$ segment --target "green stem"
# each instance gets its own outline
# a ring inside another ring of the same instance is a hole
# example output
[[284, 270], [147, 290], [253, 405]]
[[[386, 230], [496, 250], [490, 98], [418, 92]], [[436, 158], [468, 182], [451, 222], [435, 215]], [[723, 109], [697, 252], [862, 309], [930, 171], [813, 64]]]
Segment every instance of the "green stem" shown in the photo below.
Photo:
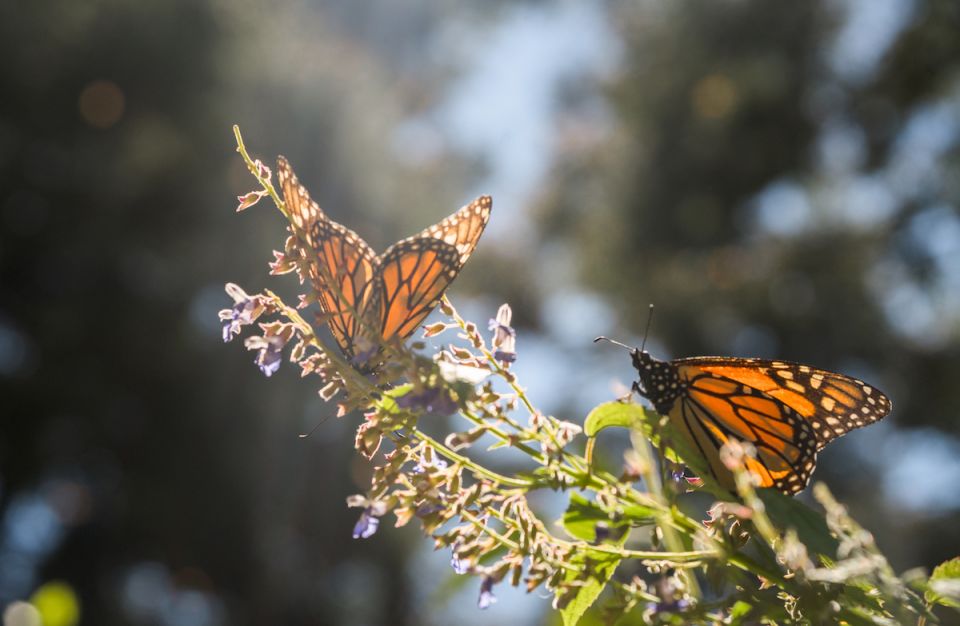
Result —
[[[664, 541], [671, 551], [680, 551], [684, 545], [677, 533], [673, 523], [673, 515], [669, 513], [674, 507], [670, 506], [663, 492], [663, 486], [657, 464], [654, 458], [650, 442], [643, 436], [633, 431], [631, 438], [634, 448], [642, 458], [643, 464], [643, 477], [653, 500], [657, 502], [660, 511], [657, 515], [658, 526], [662, 530]], [[690, 594], [699, 599], [702, 595], [696, 577], [688, 572], [685, 577]]]
[[240, 130], [238, 125], [234, 125], [233, 129], [237, 144], [237, 150], [242, 157], [249, 170], [271, 197], [280, 211], [289, 219], [284, 202], [280, 197], [271, 183], [260, 175], [259, 169], [248, 153], [242, 138]]
[[458, 453], [414, 427], [410, 430], [413, 436], [434, 448], [441, 455], [460, 464], [477, 476], [482, 476], [500, 484], [511, 487], [523, 489], [528, 489], [538, 486], [534, 481], [520, 479], [504, 476], [478, 464], [468, 457]]
[[[489, 432], [500, 439], [505, 442], [511, 441], [511, 436], [507, 433], [495, 426], [491, 426], [482, 418], [467, 410], [460, 410], [461, 415], [470, 421], [485, 428]], [[543, 455], [530, 446], [521, 442], [515, 442], [510, 445], [523, 452], [541, 464], [545, 462]]]

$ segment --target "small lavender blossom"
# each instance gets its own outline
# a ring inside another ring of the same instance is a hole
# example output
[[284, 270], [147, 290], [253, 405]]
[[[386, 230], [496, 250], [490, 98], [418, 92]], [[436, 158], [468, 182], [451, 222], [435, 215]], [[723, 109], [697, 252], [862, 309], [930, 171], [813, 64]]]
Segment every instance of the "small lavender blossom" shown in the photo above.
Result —
[[456, 553], [453, 553], [451, 557], [451, 566], [455, 573], [461, 575], [467, 574], [470, 570], [469, 564], [461, 560]]
[[516, 350], [516, 330], [510, 326], [512, 318], [512, 310], [508, 304], [503, 304], [499, 309], [496, 318], [489, 321], [488, 328], [494, 332], [494, 337], [492, 343], [495, 349], [494, 354], [494, 358], [505, 365], [515, 362], [517, 357]]
[[459, 408], [450, 396], [448, 391], [441, 387], [431, 387], [418, 392], [410, 392], [396, 399], [397, 406], [404, 409], [421, 410], [434, 414], [447, 416], [455, 413]]
[[487, 576], [482, 580], [478, 602], [478, 608], [482, 610], [486, 609], [493, 604], [497, 602], [497, 599], [493, 593], [493, 587], [494, 581], [492, 577]]
[[594, 543], [599, 544], [604, 542], [611, 537], [611, 529], [609, 525], [599, 521], [594, 527], [595, 535]]
[[651, 616], [661, 613], [677, 613], [682, 612], [691, 606], [690, 601], [681, 596], [675, 580], [669, 577], [664, 577], [657, 581], [655, 585], [657, 596], [661, 599], [657, 602], [649, 602], [646, 607]]
[[688, 467], [684, 466], [678, 466], [670, 472], [671, 481], [675, 489], [679, 491], [689, 492], [695, 490], [703, 485], [703, 480], [692, 473]]
[[256, 363], [265, 376], [270, 377], [279, 369], [282, 359], [282, 352], [285, 342], [281, 336], [273, 335], [265, 338], [265, 344], [260, 350], [255, 360]]
[[251, 324], [256, 320], [262, 310], [256, 298], [249, 296], [238, 286], [229, 282], [225, 287], [226, 292], [234, 299], [234, 306], [230, 309], [221, 310], [219, 314], [221, 321], [225, 322], [223, 329], [223, 342], [230, 342], [234, 336], [239, 335], [243, 326]]
[[685, 599], [682, 598], [668, 601], [663, 601], [656, 603], [651, 602], [647, 604], [647, 608], [652, 614], [667, 613], [677, 613], [685, 611], [686, 609], [690, 607], [690, 602]]
[[517, 358], [517, 354], [514, 352], [509, 352], [501, 350], [496, 350], [493, 354], [494, 358], [502, 364], [510, 364], [515, 362]]
[[351, 359], [351, 364], [357, 367], [362, 367], [369, 364], [372, 359], [380, 352], [380, 346], [365, 336], [358, 336], [355, 342], [356, 351], [354, 355]]
[[419, 474], [426, 472], [427, 468], [435, 468], [438, 470], [445, 470], [448, 466], [447, 461], [439, 457], [434, 452], [432, 460], [427, 460], [426, 455], [421, 451], [420, 459], [417, 464], [416, 463], [412, 469], [412, 473]]
[[414, 514], [419, 518], [424, 518], [444, 510], [445, 507], [439, 503], [436, 502], [432, 503], [424, 503], [418, 506]]
[[373, 507], [367, 507], [361, 514], [353, 529], [352, 535], [354, 539], [362, 538], [367, 539], [375, 534], [379, 526], [380, 520], [374, 514]]

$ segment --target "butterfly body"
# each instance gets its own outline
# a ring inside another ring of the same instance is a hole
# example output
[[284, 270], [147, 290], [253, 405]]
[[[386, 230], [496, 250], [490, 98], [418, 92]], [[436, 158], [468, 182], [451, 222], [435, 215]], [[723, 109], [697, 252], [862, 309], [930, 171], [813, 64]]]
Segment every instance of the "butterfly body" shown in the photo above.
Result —
[[747, 461], [747, 469], [759, 477], [760, 487], [772, 487], [789, 494], [797, 493], [805, 488], [815, 467], [817, 454], [826, 444], [849, 431], [873, 423], [889, 413], [892, 404], [882, 392], [858, 379], [801, 364], [784, 361], [728, 357], [699, 357], [662, 361], [639, 349], [632, 349], [631, 356], [640, 378], [633, 388], [651, 401], [658, 413], [668, 417], [675, 428], [706, 460], [713, 476], [724, 486], [733, 487], [732, 478], [721, 461], [719, 450], [730, 439], [751, 443], [756, 450], [756, 457]]
[[326, 322], [339, 348], [350, 359], [362, 357], [368, 346], [378, 346], [410, 336], [436, 306], [473, 251], [489, 219], [492, 203], [490, 196], [481, 196], [445, 219], [415, 235], [397, 242], [379, 255], [355, 232], [329, 218], [300, 183], [287, 159], [278, 157], [278, 179], [283, 193], [285, 208], [305, 255], [301, 278], [309, 281]]

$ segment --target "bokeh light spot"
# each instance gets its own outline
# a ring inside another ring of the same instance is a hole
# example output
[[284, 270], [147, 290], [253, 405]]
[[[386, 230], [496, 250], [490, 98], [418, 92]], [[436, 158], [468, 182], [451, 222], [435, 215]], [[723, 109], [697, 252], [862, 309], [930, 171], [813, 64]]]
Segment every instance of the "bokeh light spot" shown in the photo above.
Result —
[[116, 124], [122, 118], [125, 108], [125, 99], [122, 89], [114, 82], [103, 80], [96, 80], [87, 84], [80, 93], [78, 104], [80, 113], [86, 123], [93, 127], [100, 129], [106, 129]]
[[719, 74], [711, 74], [701, 79], [693, 88], [692, 99], [693, 108], [698, 117], [714, 120], [724, 118], [730, 115], [736, 107], [738, 98], [737, 90], [733, 82], [726, 76]]
[[43, 626], [42, 618], [38, 610], [32, 605], [26, 602], [20, 601], [16, 601], [9, 604], [5, 609], [3, 613], [3, 626]]
[[12, 376], [21, 372], [29, 357], [30, 348], [26, 338], [22, 333], [0, 321], [0, 376]]
[[57, 581], [52, 581], [43, 585], [32, 595], [31, 602], [41, 616], [43, 626], [73, 626], [79, 622], [80, 608], [78, 599], [71, 586], [63, 582]]

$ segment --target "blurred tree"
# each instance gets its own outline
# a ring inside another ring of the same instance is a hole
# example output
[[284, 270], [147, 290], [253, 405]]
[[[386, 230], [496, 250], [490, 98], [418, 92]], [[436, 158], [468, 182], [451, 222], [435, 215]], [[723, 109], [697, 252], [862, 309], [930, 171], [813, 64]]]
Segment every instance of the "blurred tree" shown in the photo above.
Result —
[[[390, 130], [435, 86], [409, 70], [425, 43], [392, 56], [372, 54], [364, 40], [390, 21], [390, 14], [370, 33], [361, 32], [375, 17], [351, 20], [353, 2], [322, 10], [298, 5], [265, 9], [250, 5], [192, 1], [124, 3], [35, 3], [0, 7], [0, 36], [5, 48], [0, 105], [0, 300], [0, 471], [3, 487], [0, 557], [0, 604], [29, 594], [43, 579], [62, 578], [78, 589], [85, 624], [242, 624], [403, 623], [414, 618], [407, 579], [398, 575], [411, 548], [398, 533], [359, 544], [348, 540], [357, 514], [344, 506], [344, 497], [367, 483], [365, 465], [354, 462], [351, 430], [333, 419], [306, 442], [295, 437], [332, 412], [288, 367], [267, 384], [239, 345], [222, 346], [215, 312], [229, 303], [221, 288], [226, 279], [265, 287], [270, 249], [283, 246], [283, 219], [266, 204], [236, 217], [232, 197], [254, 186], [234, 152], [230, 124], [239, 122], [268, 165], [283, 150], [330, 213], [366, 234], [379, 247], [454, 210], [463, 166], [449, 156], [411, 162], [390, 149]], [[35, 493], [60, 514], [54, 527], [61, 541], [20, 562], [12, 519], [37, 529], [37, 520], [13, 516], [18, 497]], [[424, 6], [404, 26], [415, 31], [437, 18]], [[297, 287], [288, 276], [279, 291]], [[80, 495], [64, 500], [64, 486]], [[412, 40], [392, 23], [396, 37]], [[198, 621], [181, 621], [190, 610]]]
[[[785, 358], [862, 375], [891, 391], [898, 427], [932, 426], [956, 434], [960, 402], [950, 387], [960, 374], [957, 298], [943, 295], [953, 276], [935, 247], [917, 238], [919, 216], [935, 208], [924, 228], [957, 234], [958, 174], [956, 117], [960, 52], [955, 35], [960, 11], [951, 2], [919, 2], [904, 23], [888, 53], [858, 66], [843, 56], [844, 37], [865, 37], [882, 50], [882, 36], [870, 40], [853, 9], [860, 5], [829, 2], [775, 5], [758, 1], [720, 2], [688, 0], [622, 9], [621, 25], [627, 45], [623, 69], [608, 90], [617, 123], [605, 142], [585, 150], [576, 144], [558, 162], [554, 184], [541, 204], [541, 223], [552, 227], [552, 236], [580, 250], [582, 282], [609, 295], [630, 331], [642, 332], [650, 301], [658, 305], [652, 333], [675, 356], [721, 354]], [[938, 532], [960, 519], [958, 511], [920, 519], [883, 509], [876, 489], [879, 449], [872, 456], [873, 469], [861, 467], [851, 445], [826, 452], [820, 479], [827, 479], [892, 550], [898, 567], [935, 564], [960, 550], [960, 532]], [[902, 161], [925, 156], [906, 151], [904, 138], [927, 110], [941, 111], [943, 144], [913, 190], [903, 188]], [[904, 279], [937, 315], [918, 319], [895, 296]], [[960, 245], [955, 239], [938, 250]]]

